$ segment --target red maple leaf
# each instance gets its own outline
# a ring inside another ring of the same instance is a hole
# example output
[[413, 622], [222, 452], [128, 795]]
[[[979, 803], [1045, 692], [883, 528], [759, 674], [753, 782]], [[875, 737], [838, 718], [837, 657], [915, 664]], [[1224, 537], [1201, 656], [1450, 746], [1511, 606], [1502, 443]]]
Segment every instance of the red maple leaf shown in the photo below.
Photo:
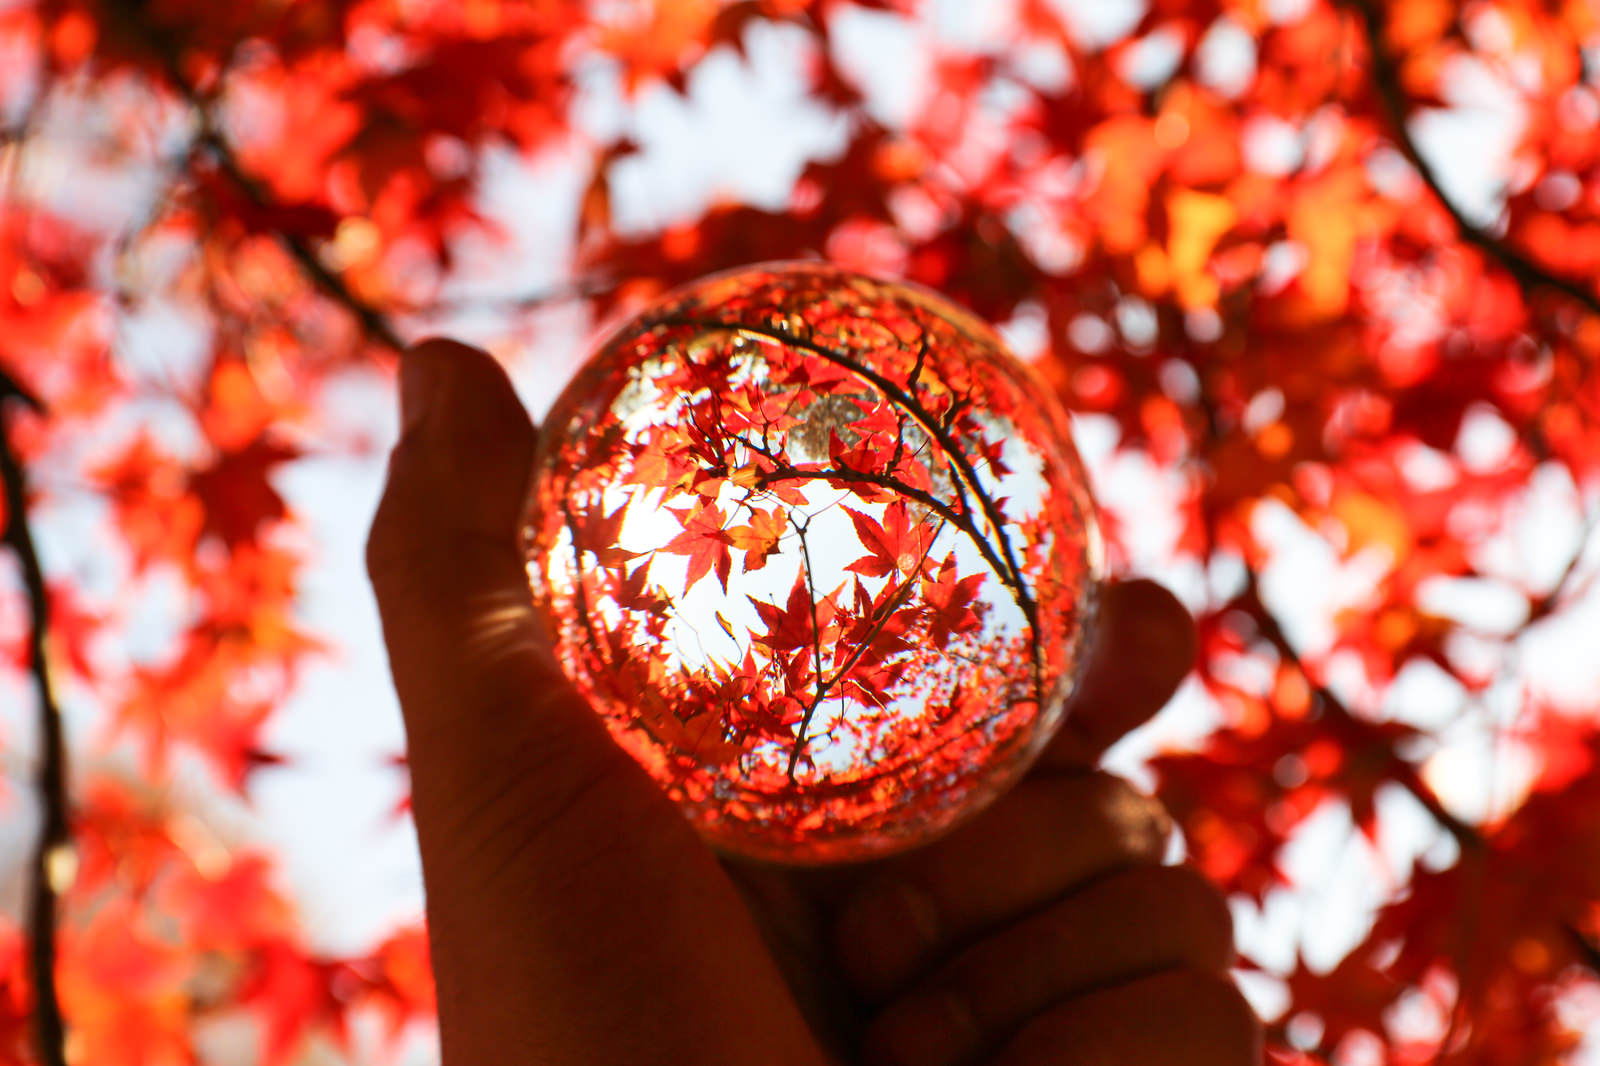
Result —
[[674, 512], [683, 524], [683, 531], [660, 550], [689, 557], [689, 563], [684, 590], [692, 587], [714, 568], [725, 592], [732, 561], [729, 549], [734, 542], [728, 531], [724, 529], [725, 517], [720, 508], [713, 504], [706, 504], [685, 512]]
[[263, 434], [240, 449], [221, 451], [211, 465], [190, 475], [189, 487], [202, 504], [204, 513], [203, 532], [218, 536], [231, 548], [253, 541], [262, 525], [284, 518], [287, 514], [285, 503], [269, 479], [275, 467], [300, 455], [300, 449], [270, 440]]
[[907, 506], [903, 500], [895, 499], [886, 506], [882, 523], [862, 512], [846, 507], [861, 543], [869, 552], [844, 568], [867, 576], [882, 577], [898, 570], [909, 575], [918, 568], [932, 542], [934, 529], [924, 524], [913, 525], [910, 521]]
[[626, 502], [610, 515], [605, 515], [598, 505], [575, 515], [574, 541], [580, 549], [592, 555], [600, 566], [610, 568], [619, 567], [637, 557], [640, 553], [621, 548], [618, 544], [628, 509]]
[[749, 597], [764, 625], [764, 631], [753, 635], [756, 642], [777, 651], [810, 650], [818, 642], [820, 629], [826, 620], [831, 620], [834, 611], [831, 598], [814, 604], [804, 573], [796, 575], [784, 608]]
[[982, 627], [979, 606], [975, 606], [978, 594], [989, 575], [981, 571], [962, 578], [956, 578], [955, 556], [951, 553], [941, 564], [936, 577], [922, 576], [921, 597], [931, 609], [929, 627], [929, 640], [937, 647], [943, 647], [952, 635], [976, 630]]

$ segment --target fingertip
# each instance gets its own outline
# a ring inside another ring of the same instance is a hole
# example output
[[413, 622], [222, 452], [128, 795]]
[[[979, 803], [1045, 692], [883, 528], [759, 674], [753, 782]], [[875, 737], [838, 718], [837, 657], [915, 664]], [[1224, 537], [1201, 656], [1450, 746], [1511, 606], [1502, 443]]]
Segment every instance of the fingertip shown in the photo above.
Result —
[[873, 999], [884, 997], [923, 961], [944, 935], [938, 906], [927, 890], [900, 877], [869, 881], [848, 899], [838, 914], [832, 950], [846, 980], [861, 994]]
[[424, 354], [430, 352], [439, 352], [444, 353], [455, 352], [485, 354], [484, 350], [447, 337], [436, 335], [430, 335], [415, 342], [407, 348], [405, 354]]
[[526, 504], [538, 434], [502, 366], [485, 351], [443, 338], [429, 338], [404, 351], [399, 366], [402, 433], [390, 457], [386, 482], [367, 540], [367, 568], [382, 594], [399, 589], [406, 599], [415, 595], [413, 572], [424, 566], [445, 573], [464, 552], [477, 555], [489, 547], [508, 590], [522, 580], [516, 532]]
[[431, 337], [418, 342], [402, 353], [399, 366], [399, 396], [403, 437], [417, 432], [424, 424], [447, 430], [446, 437], [468, 431], [482, 434], [510, 434], [513, 443], [532, 442], [534, 429], [503, 366], [487, 351], [447, 338]]
[[1113, 582], [1103, 588], [1094, 647], [1062, 729], [1041, 758], [1041, 766], [1062, 768], [1092, 765], [1107, 748], [1161, 711], [1195, 663], [1199, 644], [1193, 619], [1186, 607], [1165, 587], [1147, 578]]
[[1120, 667], [1140, 663], [1160, 671], [1164, 686], [1174, 688], [1195, 664], [1198, 648], [1196, 628], [1190, 611], [1163, 585], [1148, 579], [1133, 579], [1106, 586], [1102, 621], [1108, 639], [1101, 644]]

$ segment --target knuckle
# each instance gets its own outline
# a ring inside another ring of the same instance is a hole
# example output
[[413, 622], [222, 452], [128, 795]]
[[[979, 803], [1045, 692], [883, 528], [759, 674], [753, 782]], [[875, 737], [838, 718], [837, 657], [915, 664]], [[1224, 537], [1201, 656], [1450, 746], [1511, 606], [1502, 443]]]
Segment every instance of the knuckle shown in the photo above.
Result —
[[981, 1027], [970, 1006], [959, 994], [942, 988], [927, 988], [894, 1001], [869, 1025], [862, 1046], [864, 1063], [905, 1065], [935, 1061], [949, 1062], [957, 1056], [964, 1060], [980, 1045], [983, 1037]]
[[932, 896], [910, 880], [892, 879], [870, 883], [853, 894], [837, 918], [834, 941], [835, 953], [857, 990], [872, 995], [883, 994], [900, 982], [935, 948], [941, 937], [942, 918]]
[[1182, 970], [1175, 975], [1171, 991], [1183, 1006], [1183, 1015], [1196, 1020], [1222, 1055], [1217, 1061], [1244, 1064], [1258, 1061], [1261, 1038], [1261, 1022], [1249, 1002], [1233, 980], [1225, 974], [1198, 970]]
[[623, 849], [640, 843], [629, 834], [591, 831], [606, 824], [616, 795], [629, 769], [620, 758], [606, 758], [602, 752], [572, 759], [558, 770], [538, 774], [527, 770], [550, 764], [549, 754], [527, 746], [504, 767], [491, 766], [470, 777], [463, 775], [447, 792], [436, 787], [415, 797], [420, 842], [425, 837], [426, 866], [451, 869], [451, 882], [464, 890], [468, 900], [499, 899], [525, 889], [529, 866], [542, 852], [557, 851], [566, 859], [561, 869], [542, 872], [548, 882], [569, 878], [581, 884], [587, 871], [606, 864]]
[[1159, 860], [1165, 852], [1168, 839], [1172, 830], [1172, 820], [1160, 801], [1139, 791], [1123, 778], [1097, 771], [1089, 780], [1092, 806], [1095, 813], [1108, 827], [1131, 859]]
[[1224, 896], [1202, 873], [1190, 866], [1156, 867], [1150, 873], [1152, 902], [1171, 915], [1182, 929], [1191, 965], [1216, 972], [1226, 971], [1235, 961], [1233, 918]]

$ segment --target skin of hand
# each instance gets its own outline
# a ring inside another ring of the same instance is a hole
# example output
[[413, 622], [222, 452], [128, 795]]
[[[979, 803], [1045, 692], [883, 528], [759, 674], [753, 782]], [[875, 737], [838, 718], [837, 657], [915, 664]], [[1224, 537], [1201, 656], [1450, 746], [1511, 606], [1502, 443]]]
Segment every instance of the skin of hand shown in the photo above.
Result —
[[545, 1066], [978, 1066], [1251, 1066], [1261, 1060], [1259, 1024], [1226, 973], [1233, 960], [1230, 916], [1220, 896], [1194, 871], [1161, 865], [1171, 823], [1157, 803], [1092, 766], [1107, 746], [1157, 712], [1188, 670], [1196, 649], [1192, 621], [1171, 595], [1148, 581], [1116, 583], [1105, 590], [1096, 651], [1063, 729], [1020, 784], [972, 820], [923, 848], [854, 866], [796, 870], [718, 859], [640, 767], [621, 751], [563, 674], [531, 607], [517, 538], [537, 434], [499, 365], [481, 351], [438, 339], [417, 345], [401, 357], [401, 430], [366, 551], [406, 730], [445, 1066], [517, 1062]]

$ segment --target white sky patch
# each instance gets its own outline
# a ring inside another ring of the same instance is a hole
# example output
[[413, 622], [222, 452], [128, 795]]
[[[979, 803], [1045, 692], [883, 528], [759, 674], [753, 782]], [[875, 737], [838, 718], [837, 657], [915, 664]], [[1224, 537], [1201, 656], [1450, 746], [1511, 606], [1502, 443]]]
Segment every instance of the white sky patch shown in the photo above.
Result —
[[1145, 10], [1143, 0], [1049, 0], [1049, 5], [1064, 20], [1073, 36], [1082, 46], [1094, 49], [1103, 48], [1125, 37], [1137, 25]]
[[1241, 148], [1245, 163], [1251, 170], [1268, 175], [1286, 175], [1300, 165], [1304, 152], [1304, 143], [1301, 133], [1290, 123], [1272, 115], [1257, 115], [1246, 119], [1242, 125]]
[[1449, 200], [1475, 225], [1492, 226], [1502, 211], [1506, 168], [1527, 119], [1517, 91], [1498, 80], [1482, 63], [1463, 56], [1451, 61], [1442, 84], [1444, 95], [1452, 107], [1421, 112], [1412, 119], [1412, 134]]
[[1163, 27], [1146, 35], [1121, 55], [1120, 75], [1128, 82], [1143, 89], [1152, 90], [1168, 82], [1182, 60], [1184, 52], [1182, 38], [1177, 30]]
[[834, 59], [843, 72], [858, 85], [866, 98], [869, 114], [891, 128], [905, 128], [915, 116], [932, 87], [932, 56], [927, 46], [926, 29], [904, 16], [852, 6], [839, 6], [834, 16]]
[[809, 160], [843, 150], [845, 131], [842, 121], [807, 96], [803, 77], [805, 32], [795, 27], [753, 26], [743, 39], [748, 58], [742, 61], [731, 48], [718, 48], [694, 67], [685, 97], [660, 84], [643, 90], [633, 105], [627, 128], [641, 148], [640, 153], [618, 160], [614, 166], [614, 222], [623, 235], [648, 232], [695, 217], [720, 200], [730, 199], [770, 210], [785, 208], [795, 181]]
[[1245, 92], [1254, 81], [1256, 73], [1257, 51], [1254, 37], [1238, 23], [1225, 15], [1214, 21], [1200, 42], [1196, 57], [1197, 73], [1200, 80], [1226, 97], [1236, 97]]
[[501, 232], [494, 234], [470, 231], [455, 240], [452, 250], [459, 262], [442, 294], [445, 300], [465, 305], [518, 299], [534, 293], [553, 291], [569, 280], [572, 246], [572, 227], [588, 177], [579, 162], [587, 162], [588, 153], [574, 143], [529, 159], [504, 149], [487, 150], [481, 158], [482, 176], [480, 208], [495, 221]]

